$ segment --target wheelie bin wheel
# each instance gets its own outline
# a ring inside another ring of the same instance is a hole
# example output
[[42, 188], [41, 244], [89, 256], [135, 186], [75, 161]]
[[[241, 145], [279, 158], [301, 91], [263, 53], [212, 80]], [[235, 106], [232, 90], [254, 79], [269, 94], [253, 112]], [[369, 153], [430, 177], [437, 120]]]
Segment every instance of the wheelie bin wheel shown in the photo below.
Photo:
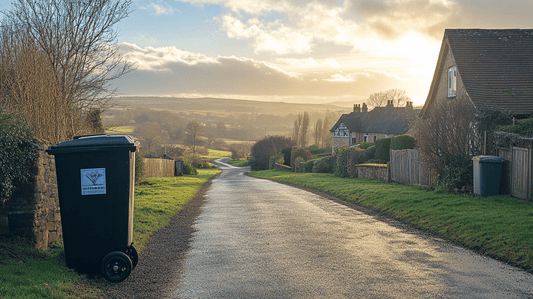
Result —
[[138, 263], [139, 257], [138, 258], [138, 253], [136, 249], [133, 244], [127, 247], [125, 254], [126, 253], [130, 259], [132, 263], [132, 269], [134, 269]]
[[126, 279], [130, 275], [132, 268], [132, 262], [130, 258], [124, 253], [119, 251], [115, 251], [106, 255], [102, 260], [101, 265], [101, 269], [103, 277], [109, 281], [114, 282], [120, 282]]

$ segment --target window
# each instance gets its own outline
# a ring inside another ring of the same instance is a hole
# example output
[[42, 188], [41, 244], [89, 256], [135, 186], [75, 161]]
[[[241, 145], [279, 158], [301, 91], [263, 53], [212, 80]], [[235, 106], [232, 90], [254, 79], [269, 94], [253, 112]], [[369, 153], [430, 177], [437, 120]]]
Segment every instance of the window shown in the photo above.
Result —
[[373, 137], [373, 141], [375, 144], [376, 140], [376, 136]]
[[454, 66], [448, 69], [448, 97], [454, 97], [456, 96], [457, 80], [457, 74], [456, 67]]
[[363, 137], [363, 141], [366, 142], [368, 142], [368, 135], [364, 135]]
[[356, 138], [352, 138], [352, 145], [355, 145], [356, 143]]
[[347, 128], [342, 122], [337, 128], [334, 133], [334, 136], [337, 137], [348, 137], [349, 135], [349, 133]]

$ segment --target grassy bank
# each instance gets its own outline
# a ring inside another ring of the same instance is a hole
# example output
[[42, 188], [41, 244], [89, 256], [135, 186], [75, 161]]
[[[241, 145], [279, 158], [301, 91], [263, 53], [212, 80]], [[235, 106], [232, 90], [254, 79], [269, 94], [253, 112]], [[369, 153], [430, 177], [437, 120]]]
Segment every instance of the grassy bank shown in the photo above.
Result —
[[285, 171], [268, 170], [257, 172], [250, 172], [251, 176], [285, 182], [315, 189], [374, 210], [385, 212], [397, 219], [408, 223], [423, 230], [429, 231], [442, 238], [455, 242], [489, 256], [516, 266], [533, 273], [533, 203], [520, 200], [507, 196], [477, 197], [439, 193], [434, 191], [427, 191], [415, 186], [409, 186], [364, 179], [341, 178], [328, 174], [302, 173], [293, 173]]
[[[45, 251], [32, 250], [29, 242], [21, 238], [0, 239], [0, 298], [100, 298], [100, 291], [84, 275], [80, 275], [66, 267], [63, 255], [63, 248], [59, 245], [52, 249]], [[146, 178], [146, 184], [135, 187], [134, 231], [133, 235], [136, 248], [140, 251], [144, 248], [153, 233], [166, 226], [174, 215], [181, 210], [184, 204], [192, 198], [198, 189], [212, 177], [221, 171], [217, 169], [198, 169], [198, 175], [190, 176], [159, 178]]]

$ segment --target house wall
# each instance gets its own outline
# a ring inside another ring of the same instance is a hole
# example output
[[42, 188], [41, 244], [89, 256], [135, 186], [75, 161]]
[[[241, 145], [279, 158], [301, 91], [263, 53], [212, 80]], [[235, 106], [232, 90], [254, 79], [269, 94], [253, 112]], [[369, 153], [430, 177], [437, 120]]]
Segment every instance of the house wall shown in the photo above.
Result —
[[[332, 137], [332, 150], [334, 154], [335, 149], [342, 147], [346, 147], [350, 146], [350, 138], [348, 137]], [[333, 133], [332, 134], [333, 136]]]
[[[446, 47], [446, 54], [444, 62], [441, 67], [438, 74], [435, 74], [441, 77], [438, 82], [438, 86], [434, 95], [432, 95], [431, 103], [434, 104], [444, 100], [447, 101], [457, 98], [466, 99], [466, 91], [463, 82], [461, 78], [461, 70], [457, 68], [457, 89], [455, 97], [448, 97], [448, 69], [451, 67], [456, 65], [455, 60], [452, 52], [448, 49], [450, 49], [448, 44]], [[428, 107], [428, 112], [431, 113], [432, 107]]]
[[[398, 134], [373, 133], [372, 132], [368, 133], [356, 132], [350, 132], [350, 136], [349, 138], [345, 137], [333, 137], [333, 144], [332, 142], [333, 153], [337, 148], [344, 147], [348, 147], [363, 142], [363, 139], [364, 135], [368, 135], [368, 142], [373, 143], [374, 141], [374, 136], [376, 136], [376, 141], [382, 138], [397, 136]], [[356, 143], [354, 144], [352, 142], [352, 138], [356, 138]]]

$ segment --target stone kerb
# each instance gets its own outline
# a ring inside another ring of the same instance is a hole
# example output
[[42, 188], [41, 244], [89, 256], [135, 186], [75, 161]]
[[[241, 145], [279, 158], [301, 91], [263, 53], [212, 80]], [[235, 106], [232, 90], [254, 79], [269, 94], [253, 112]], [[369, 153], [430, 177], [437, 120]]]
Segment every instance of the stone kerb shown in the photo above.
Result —
[[47, 248], [59, 238], [62, 236], [62, 232], [55, 166], [55, 160], [53, 156], [45, 152], [46, 146], [42, 145], [38, 145], [38, 155], [33, 168], [34, 176], [28, 183], [19, 185], [16, 189], [11, 198], [0, 211], [0, 234], [21, 235], [26, 236], [33, 240], [37, 248]]

